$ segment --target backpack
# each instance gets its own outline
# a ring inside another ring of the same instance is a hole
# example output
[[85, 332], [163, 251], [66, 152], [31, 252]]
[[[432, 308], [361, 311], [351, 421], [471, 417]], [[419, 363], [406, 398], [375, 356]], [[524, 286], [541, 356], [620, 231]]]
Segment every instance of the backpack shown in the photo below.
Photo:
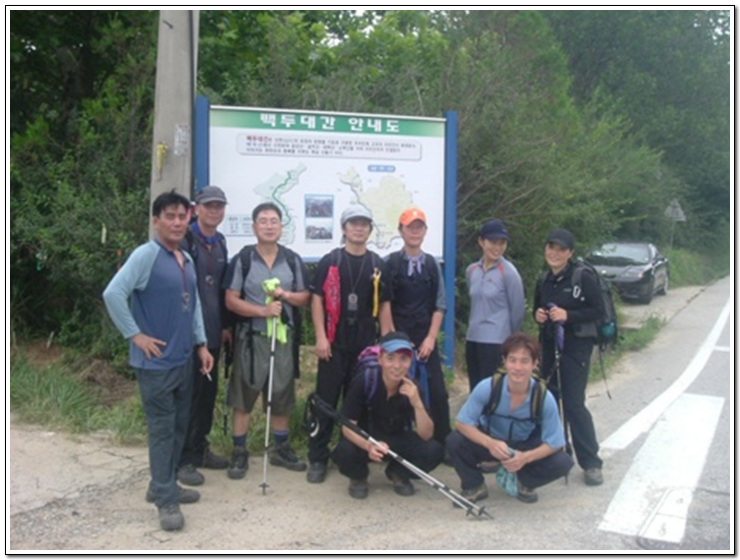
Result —
[[580, 291], [582, 285], [581, 280], [584, 270], [588, 269], [596, 279], [601, 296], [604, 313], [602, 317], [591, 323], [576, 326], [573, 333], [578, 337], [595, 337], [598, 347], [601, 352], [605, 351], [608, 345], [618, 341], [618, 322], [611, 284], [588, 262], [578, 259], [572, 277], [573, 292]]
[[[364, 375], [364, 381], [365, 387], [364, 392], [366, 405], [369, 405], [377, 390], [378, 385], [381, 380], [381, 367], [378, 360], [381, 350], [380, 345], [372, 345], [365, 348], [358, 357], [357, 363], [354, 370], [357, 375]], [[422, 398], [427, 407], [429, 407], [428, 386], [428, 375], [426, 365], [418, 359], [416, 352], [414, 352], [412, 365], [409, 371], [409, 378], [418, 382], [421, 392]]]
[[[535, 377], [536, 383], [532, 386], [530, 396], [530, 419], [541, 426], [543, 416], [544, 406], [544, 402], [547, 392], [547, 385], [545, 380], [539, 377]], [[495, 412], [500, 402], [503, 389], [503, 385], [506, 375], [505, 369], [498, 369], [491, 378], [492, 387], [490, 400], [483, 409], [483, 414], [488, 417]]]
[[[184, 240], [186, 245], [185, 249], [190, 255], [194, 262], [197, 263], [198, 259], [198, 244], [195, 239], [195, 235], [189, 227], [186, 231]], [[218, 235], [219, 242], [227, 259], [228, 259], [228, 250], [225, 237], [221, 234]]]
[[[293, 347], [292, 347], [294, 367], [294, 377], [299, 379], [300, 371], [300, 346], [302, 341], [303, 329], [303, 312], [301, 307], [294, 306], [293, 323]], [[250, 270], [251, 265], [252, 253], [256, 250], [254, 245], [245, 245], [236, 256], [241, 266], [242, 279], [245, 280]], [[287, 263], [292, 274], [293, 280], [291, 291], [297, 291], [297, 258], [296, 253], [286, 247], [280, 246], [280, 249], [284, 251]], [[234, 321], [251, 321], [251, 318], [239, 316], [235, 314], [232, 314]]]
[[[407, 275], [407, 269], [404, 265], [404, 261], [402, 251], [397, 251], [392, 253], [387, 257], [388, 269], [394, 284], [398, 277]], [[424, 270], [429, 271], [431, 280], [432, 294], [436, 296], [439, 286], [439, 273], [436, 260], [432, 255], [424, 252]]]

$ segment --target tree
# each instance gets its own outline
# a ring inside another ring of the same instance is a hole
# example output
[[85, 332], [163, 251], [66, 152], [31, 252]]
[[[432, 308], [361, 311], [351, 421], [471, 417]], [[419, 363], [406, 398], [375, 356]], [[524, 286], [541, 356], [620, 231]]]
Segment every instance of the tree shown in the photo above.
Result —
[[[690, 242], [695, 249], [707, 249], [727, 234], [724, 225], [730, 221], [730, 56], [729, 11], [582, 11], [548, 12], [548, 16], [569, 57], [574, 79], [573, 95], [584, 104], [598, 92], [611, 98], [610, 107], [617, 107], [629, 119], [632, 134], [643, 139], [653, 150], [661, 152], [666, 176], [673, 176], [685, 184], [686, 208], [689, 215]], [[664, 208], [675, 193], [667, 190], [661, 198]]]

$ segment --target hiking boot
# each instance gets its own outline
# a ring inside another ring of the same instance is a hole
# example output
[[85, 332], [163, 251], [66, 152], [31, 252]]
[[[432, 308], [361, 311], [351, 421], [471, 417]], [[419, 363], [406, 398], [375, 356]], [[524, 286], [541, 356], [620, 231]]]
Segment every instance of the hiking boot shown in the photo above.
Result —
[[351, 497], [357, 499], [365, 499], [368, 495], [368, 483], [367, 479], [350, 479], [348, 491]]
[[217, 470], [221, 470], [229, 468], [229, 461], [226, 457], [218, 455], [210, 451], [210, 449], [206, 449], [203, 457], [202, 468], [212, 469]]
[[269, 451], [269, 461], [271, 465], [277, 466], [281, 466], [293, 471], [305, 471], [307, 467], [306, 463], [298, 458], [289, 444], [286, 442], [279, 445], [276, 445], [274, 449]]
[[[178, 504], [189, 504], [197, 502], [200, 498], [199, 492], [190, 489], [186, 489], [178, 485]], [[145, 500], [149, 503], [155, 503], [155, 497], [150, 483], [150, 485], [146, 493]]]
[[307, 474], [307, 481], [310, 483], [321, 483], [325, 480], [328, 468], [326, 463], [322, 462], [312, 462], [309, 466]]
[[488, 497], [488, 491], [485, 482], [477, 487], [470, 489], [462, 489], [461, 494], [467, 500], [474, 503], [480, 500], [484, 499]]
[[246, 474], [249, 464], [248, 462], [249, 454], [244, 447], [235, 447], [232, 454], [231, 462], [228, 468], [227, 474], [230, 479], [242, 479]]
[[157, 509], [161, 528], [166, 531], [173, 531], [182, 529], [184, 525], [184, 517], [180, 510], [179, 506], [176, 502], [175, 504], [170, 504]]
[[396, 472], [392, 471], [386, 470], [386, 476], [393, 484], [394, 490], [398, 495], [406, 497], [415, 494], [415, 488], [408, 478]]
[[454, 467], [453, 462], [451, 457], [447, 450], [445, 449], [442, 461], [443, 464], [450, 467]]
[[538, 496], [535, 490], [531, 488], [525, 486], [520, 483], [522, 482], [517, 482], [517, 499], [525, 503], [534, 503], [538, 501]]
[[205, 480], [204, 476], [198, 471], [196, 469], [194, 465], [189, 463], [183, 466], [178, 469], [177, 478], [179, 483], [189, 486], [199, 486], [203, 484]]
[[602, 472], [600, 468], [589, 468], [584, 470], [584, 476], [586, 485], [591, 486], [597, 486], [603, 484], [603, 477]]
[[501, 462], [493, 460], [491, 461], [483, 461], [477, 465], [481, 472], [486, 473], [494, 473], [498, 472], [498, 471], [501, 466]]

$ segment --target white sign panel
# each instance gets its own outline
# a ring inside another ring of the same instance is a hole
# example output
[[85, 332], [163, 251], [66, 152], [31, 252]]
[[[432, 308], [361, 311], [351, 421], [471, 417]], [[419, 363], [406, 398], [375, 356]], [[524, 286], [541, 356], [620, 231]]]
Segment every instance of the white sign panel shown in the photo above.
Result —
[[296, 251], [307, 261], [315, 261], [341, 243], [342, 234], [339, 220], [342, 212], [349, 204], [361, 204], [370, 209], [375, 220], [369, 247], [383, 256], [403, 246], [398, 231], [398, 219], [403, 210], [415, 206], [426, 211], [429, 227], [424, 246], [425, 251], [441, 259], [443, 255], [444, 218], [445, 119], [424, 119], [408, 117], [236, 108], [213, 106], [209, 112], [210, 126], [209, 132], [210, 184], [223, 188], [229, 202], [221, 229], [226, 236], [230, 254], [234, 254], [245, 245], [255, 243], [251, 214], [256, 205], [270, 200], [282, 209], [284, 227], [281, 242]]

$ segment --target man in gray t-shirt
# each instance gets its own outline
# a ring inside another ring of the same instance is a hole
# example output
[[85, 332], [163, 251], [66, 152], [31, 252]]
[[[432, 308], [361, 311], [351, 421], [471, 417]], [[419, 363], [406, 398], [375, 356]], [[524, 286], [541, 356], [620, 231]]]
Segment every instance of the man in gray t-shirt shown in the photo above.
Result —
[[[293, 330], [298, 307], [309, 305], [310, 295], [306, 282], [306, 270], [303, 262], [297, 254], [278, 244], [282, 231], [282, 212], [274, 203], [262, 203], [255, 208], [252, 216], [257, 245], [245, 247], [230, 263], [225, 282], [226, 292], [226, 307], [239, 317], [235, 333], [234, 371], [229, 384], [229, 404], [234, 408], [233, 431], [234, 450], [227, 475], [233, 479], [243, 478], [248, 468], [247, 442], [251, 412], [261, 393], [266, 405], [271, 374], [272, 377], [271, 426], [276, 446], [270, 451], [270, 463], [296, 471], [306, 471], [306, 463], [298, 459], [289, 444], [290, 416], [295, 407], [293, 338], [300, 335]], [[276, 340], [274, 356], [271, 359], [271, 334], [274, 327]], [[279, 284], [274, 288], [266, 286], [266, 282]]]

